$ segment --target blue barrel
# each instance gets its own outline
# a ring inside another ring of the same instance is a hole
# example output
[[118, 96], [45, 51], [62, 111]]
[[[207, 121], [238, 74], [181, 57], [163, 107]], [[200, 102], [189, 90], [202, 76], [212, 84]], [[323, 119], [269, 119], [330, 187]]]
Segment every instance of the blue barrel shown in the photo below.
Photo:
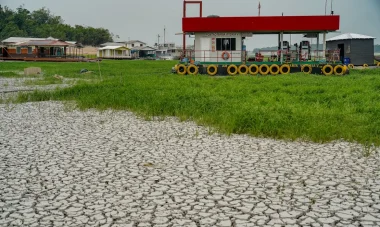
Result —
[[344, 62], [343, 60], [344, 65], [349, 65], [351, 63], [350, 58], [344, 58]]

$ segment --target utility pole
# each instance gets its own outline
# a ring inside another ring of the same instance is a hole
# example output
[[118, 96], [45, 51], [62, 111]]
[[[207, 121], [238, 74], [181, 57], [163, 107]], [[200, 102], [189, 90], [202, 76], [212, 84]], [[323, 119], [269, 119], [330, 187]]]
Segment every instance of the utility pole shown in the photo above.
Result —
[[326, 0], [325, 3], [325, 15], [327, 15], [327, 6], [328, 0]]
[[166, 39], [166, 27], [164, 25], [164, 45], [165, 47]]
[[261, 2], [259, 0], [258, 11], [258, 16], [262, 15], [261, 14]]
[[331, 0], [331, 14], [333, 15], [334, 14], [333, 9], [333, 0]]
[[158, 47], [159, 45], [160, 35], [158, 33]]

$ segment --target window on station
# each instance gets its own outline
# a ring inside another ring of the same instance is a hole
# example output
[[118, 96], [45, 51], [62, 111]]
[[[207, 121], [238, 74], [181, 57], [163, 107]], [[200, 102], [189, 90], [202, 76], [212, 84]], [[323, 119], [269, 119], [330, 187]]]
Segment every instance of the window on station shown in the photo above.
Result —
[[17, 54], [21, 54], [21, 47], [16, 47], [16, 52]]
[[33, 52], [32, 47], [28, 47], [28, 54], [32, 54]]
[[216, 41], [217, 48], [215, 48], [219, 51], [226, 51], [224, 50], [232, 51], [236, 50], [236, 38], [217, 38]]

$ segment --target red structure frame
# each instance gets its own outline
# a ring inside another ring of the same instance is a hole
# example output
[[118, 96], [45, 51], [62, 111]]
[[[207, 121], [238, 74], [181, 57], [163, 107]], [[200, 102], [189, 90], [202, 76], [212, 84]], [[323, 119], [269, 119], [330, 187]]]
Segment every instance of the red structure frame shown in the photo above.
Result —
[[[293, 34], [300, 33], [324, 33], [339, 30], [340, 24], [340, 16], [336, 15], [310, 16], [266, 16], [244, 17], [202, 17], [203, 6], [201, 0], [196, 1], [184, 0], [183, 7], [182, 29], [183, 33], [183, 55], [186, 56], [186, 33], [201, 32], [249, 32], [255, 34], [278, 34], [282, 33], [284, 34], [289, 33]], [[187, 8], [187, 4], [199, 4], [200, 6], [199, 17], [187, 17], [186, 12]]]
[[340, 16], [332, 15], [328, 16], [267, 16], [245, 17], [204, 17], [196, 17], [188, 18], [184, 17], [182, 20], [183, 32], [250, 32], [258, 34], [268, 34], [275, 33], [277, 34], [281, 32], [286, 33], [298, 33], [321, 32], [329, 32], [339, 30]]
[[[202, 1], [192, 1], [184, 0], [183, 5], [183, 18], [186, 18], [187, 6], [187, 4], [199, 4], [200, 9], [199, 14], [199, 18], [202, 18], [203, 6], [203, 5]], [[186, 53], [186, 34], [187, 33], [183, 32], [183, 54], [185, 57]]]

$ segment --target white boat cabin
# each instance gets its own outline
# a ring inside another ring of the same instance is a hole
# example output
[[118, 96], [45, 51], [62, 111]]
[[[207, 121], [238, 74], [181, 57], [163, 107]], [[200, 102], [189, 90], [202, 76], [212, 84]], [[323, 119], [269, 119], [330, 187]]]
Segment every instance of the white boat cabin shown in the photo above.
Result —
[[195, 33], [195, 48], [194, 53], [195, 57], [195, 61], [203, 63], [240, 63], [245, 60], [246, 53], [246, 49], [244, 43], [244, 39], [247, 37], [252, 37], [252, 33], [241, 33], [235, 32], [231, 33], [227, 32], [223, 32], [219, 33]]

